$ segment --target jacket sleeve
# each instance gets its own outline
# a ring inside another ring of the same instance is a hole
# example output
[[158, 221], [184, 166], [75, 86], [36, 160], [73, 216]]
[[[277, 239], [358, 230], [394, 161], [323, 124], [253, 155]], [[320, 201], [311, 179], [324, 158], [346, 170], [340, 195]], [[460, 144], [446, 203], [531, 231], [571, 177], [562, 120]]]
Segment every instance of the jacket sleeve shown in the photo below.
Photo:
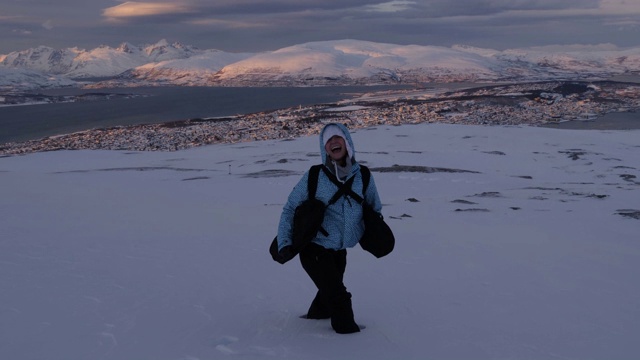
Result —
[[371, 174], [368, 187], [366, 191], [366, 198], [365, 200], [376, 212], [381, 213], [382, 205], [377, 189], [374, 179], [373, 174]]
[[278, 227], [278, 233], [277, 238], [278, 246], [278, 250], [280, 250], [284, 247], [292, 244], [292, 230], [294, 214], [296, 209], [308, 196], [308, 180], [309, 172], [307, 171], [295, 186], [289, 195], [287, 202], [284, 206], [281, 215]]

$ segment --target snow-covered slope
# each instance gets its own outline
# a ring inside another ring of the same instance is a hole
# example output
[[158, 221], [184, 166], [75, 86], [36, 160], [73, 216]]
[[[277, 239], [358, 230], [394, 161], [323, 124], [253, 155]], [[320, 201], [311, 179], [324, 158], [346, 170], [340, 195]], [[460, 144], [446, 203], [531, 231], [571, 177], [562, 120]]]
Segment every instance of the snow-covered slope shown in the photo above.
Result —
[[71, 69], [74, 58], [83, 52], [77, 48], [61, 49], [57, 50], [46, 46], [40, 46], [35, 48], [10, 53], [2, 56], [0, 64], [10, 68], [23, 69], [53, 74], [65, 74]]
[[200, 50], [193, 47], [163, 40], [153, 45], [140, 46], [124, 43], [117, 48], [104, 46], [88, 51], [75, 48], [56, 50], [45, 46], [0, 56], [0, 64], [10, 68], [25, 69], [74, 78], [118, 77], [95, 86], [185, 85], [288, 86], [410, 83], [466, 81], [533, 81], [554, 79], [603, 78], [621, 74], [640, 72], [640, 48], [620, 49], [610, 44], [596, 45], [553, 46], [503, 50], [484, 49], [461, 45], [450, 47], [388, 44], [354, 40], [341, 40], [304, 43], [269, 52], [236, 54], [215, 50]]
[[[339, 335], [332, 331], [328, 320], [301, 320], [317, 290], [296, 259], [282, 266], [272, 261], [267, 251], [289, 192], [309, 166], [319, 162], [317, 137], [209, 146], [176, 152], [89, 151], [58, 151], [0, 158], [0, 359], [166, 360], [347, 359], [387, 360], [596, 359], [634, 360], [638, 358], [640, 245], [640, 182], [639, 131], [589, 131], [515, 127], [424, 124], [370, 128], [353, 132], [358, 160], [370, 166], [383, 203], [383, 214], [397, 237], [396, 249], [387, 257], [378, 260], [358, 247], [349, 250], [345, 284], [353, 296], [355, 319], [367, 329], [357, 334]], [[467, 170], [463, 172], [436, 172], [437, 168]]]
[[640, 48], [635, 48], [624, 50], [619, 50], [610, 46], [599, 45], [601, 46], [545, 47], [506, 50], [496, 55], [496, 59], [503, 63], [512, 65], [525, 63], [541, 72], [553, 75], [590, 74], [604, 76], [640, 71]]
[[263, 53], [225, 67], [216, 78], [222, 81], [241, 81], [248, 78], [256, 78], [261, 81], [280, 81], [284, 79], [296, 82], [332, 80], [370, 81], [374, 79], [393, 82], [402, 81], [405, 76], [411, 77], [410, 81], [424, 81], [454, 74], [470, 78], [494, 78], [498, 75], [492, 69], [495, 65], [491, 59], [449, 48], [430, 46], [404, 46], [353, 40], [343, 40], [308, 43], [284, 48], [273, 52]]
[[147, 64], [135, 68], [123, 74], [121, 78], [128, 79], [137, 82], [153, 84], [161, 84], [165, 83], [184, 86], [206, 86], [215, 84], [212, 80], [213, 76], [226, 65], [245, 59], [253, 55], [250, 53], [230, 53], [214, 50], [209, 50], [186, 59], [170, 60]]
[[0, 65], [0, 91], [9, 91], [17, 89], [27, 90], [56, 87], [54, 88], [73, 86], [77, 84], [75, 81], [56, 75], [46, 75], [39, 72], [28, 70], [7, 68]]
[[42, 46], [37, 48], [16, 52], [5, 55], [0, 64], [8, 67], [26, 69], [47, 73], [63, 75], [72, 78], [108, 77], [117, 75], [133, 68], [154, 62], [188, 58], [202, 53], [202, 51], [190, 46], [186, 46], [179, 43], [170, 44], [164, 39], [155, 44], [143, 46], [137, 46], [127, 43], [123, 43], [117, 48], [102, 46], [89, 51], [76, 48], [56, 50], [51, 48]]

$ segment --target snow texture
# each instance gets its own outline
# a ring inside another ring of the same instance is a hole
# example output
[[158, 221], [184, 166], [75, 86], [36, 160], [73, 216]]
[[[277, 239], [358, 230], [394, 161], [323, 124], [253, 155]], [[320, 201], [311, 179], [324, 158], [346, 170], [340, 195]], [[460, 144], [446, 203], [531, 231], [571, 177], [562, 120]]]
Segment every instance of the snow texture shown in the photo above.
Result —
[[0, 92], [9, 91], [15, 89], [29, 90], [46, 88], [50, 87], [55, 88], [73, 86], [77, 85], [76, 82], [60, 76], [50, 75], [46, 75], [36, 71], [21, 69], [6, 68], [0, 65]]
[[519, 127], [490, 127], [426, 124], [364, 129], [353, 133], [359, 160], [371, 167], [384, 205], [383, 212], [397, 238], [395, 252], [378, 260], [358, 247], [349, 251], [345, 282], [353, 297], [356, 320], [367, 328], [359, 334], [339, 335], [332, 332], [329, 322], [301, 319], [316, 291], [296, 259], [282, 266], [272, 261], [266, 249], [276, 232], [280, 212], [290, 190], [309, 166], [319, 162], [316, 137], [201, 147], [177, 152], [61, 151], [0, 158], [0, 359], [155, 359], [639, 359], [640, 309], [640, 243], [638, 239], [640, 208], [640, 131], [585, 131]]

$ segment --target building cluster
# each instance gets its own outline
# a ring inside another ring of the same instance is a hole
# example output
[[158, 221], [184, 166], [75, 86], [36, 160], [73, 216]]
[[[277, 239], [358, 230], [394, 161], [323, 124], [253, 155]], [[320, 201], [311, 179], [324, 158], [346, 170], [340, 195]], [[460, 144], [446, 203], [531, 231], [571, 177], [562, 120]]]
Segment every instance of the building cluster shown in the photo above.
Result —
[[293, 138], [317, 134], [326, 122], [341, 122], [353, 130], [371, 126], [428, 123], [472, 124], [477, 125], [523, 125], [538, 126], [561, 121], [591, 121], [609, 112], [640, 110], [640, 85], [614, 82], [584, 83], [547, 82], [515, 85], [499, 85], [448, 92], [405, 90], [372, 97], [365, 97], [336, 104], [325, 104], [249, 114], [235, 117], [211, 119], [193, 119], [168, 123], [97, 129], [25, 142], [0, 144], [0, 154], [19, 154], [66, 149], [99, 149], [145, 151], [172, 151], [210, 144]]

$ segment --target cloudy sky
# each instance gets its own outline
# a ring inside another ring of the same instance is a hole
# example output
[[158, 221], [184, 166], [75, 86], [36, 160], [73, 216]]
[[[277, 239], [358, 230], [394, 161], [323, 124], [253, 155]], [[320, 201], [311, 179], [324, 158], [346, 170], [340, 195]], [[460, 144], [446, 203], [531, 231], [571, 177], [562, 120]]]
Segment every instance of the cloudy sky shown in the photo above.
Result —
[[203, 49], [217, 49], [233, 52], [254, 52], [270, 50], [312, 41], [354, 39], [388, 43], [449, 46], [459, 44], [500, 49], [558, 44], [613, 44], [623, 48], [640, 45], [640, 0], [395, 0], [391, 2], [359, 0], [157, 0], [141, 1], [94, 0], [0, 0], [0, 54], [42, 45], [58, 48], [78, 46], [89, 50], [100, 45], [116, 46], [125, 41], [138, 45], [154, 43], [161, 39], [193, 45]]

